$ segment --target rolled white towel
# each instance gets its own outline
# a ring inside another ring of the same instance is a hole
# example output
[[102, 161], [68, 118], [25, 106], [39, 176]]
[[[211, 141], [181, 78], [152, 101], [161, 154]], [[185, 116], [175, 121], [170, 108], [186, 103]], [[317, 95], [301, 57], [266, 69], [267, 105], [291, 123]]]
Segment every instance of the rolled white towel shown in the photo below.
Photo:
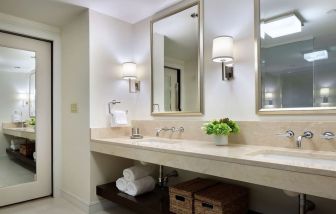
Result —
[[116, 183], [116, 187], [119, 188], [117, 189], [123, 192], [126, 192], [127, 184], [128, 183], [124, 177], [120, 177], [122, 178], [117, 179]]
[[123, 174], [124, 178], [128, 181], [134, 181], [144, 177], [149, 176], [152, 172], [153, 168], [150, 166], [134, 166], [123, 170]]
[[154, 190], [155, 186], [155, 181], [152, 177], [148, 176], [142, 178], [141, 179], [130, 182], [127, 183], [126, 192], [128, 195], [135, 196], [143, 194], [150, 191]]

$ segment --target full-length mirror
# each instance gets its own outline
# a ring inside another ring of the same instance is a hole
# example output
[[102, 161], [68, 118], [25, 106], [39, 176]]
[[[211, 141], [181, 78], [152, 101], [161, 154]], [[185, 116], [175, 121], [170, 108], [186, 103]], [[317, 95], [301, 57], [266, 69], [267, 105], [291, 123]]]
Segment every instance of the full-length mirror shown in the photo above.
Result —
[[201, 102], [201, 84], [202, 62], [203, 58], [202, 49], [203, 44], [202, 39], [201, 18], [202, 18], [200, 3], [195, 3], [156, 20], [152, 21], [151, 26], [152, 68], [152, 115], [158, 115], [162, 114], [167, 115], [173, 114], [176, 115], [189, 114], [200, 115], [202, 111]]
[[0, 130], [0, 188], [36, 181], [35, 125], [35, 69], [36, 65], [35, 58], [36, 52], [0, 46], [0, 100], [0, 118], [2, 126]]
[[336, 30], [335, 26], [336, 20], [336, 1], [324, 0], [302, 0], [298, 1], [288, 0], [256, 0], [256, 22], [256, 38], [258, 42], [258, 69], [257, 73], [258, 101], [258, 112], [267, 114], [310, 113], [325, 113], [336, 112]]

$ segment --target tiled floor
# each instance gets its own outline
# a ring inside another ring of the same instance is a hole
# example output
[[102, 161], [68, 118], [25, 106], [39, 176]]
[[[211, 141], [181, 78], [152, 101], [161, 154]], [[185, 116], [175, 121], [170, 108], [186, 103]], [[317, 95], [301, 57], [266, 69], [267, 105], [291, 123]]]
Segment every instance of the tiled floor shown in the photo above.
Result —
[[0, 187], [10, 186], [34, 181], [34, 173], [26, 169], [25, 168], [9, 159], [6, 155], [0, 157]]
[[[0, 208], [0, 213], [3, 214], [86, 214], [67, 201], [62, 198], [45, 198], [28, 202], [2, 208]], [[134, 213], [119, 207], [117, 207], [110, 210], [97, 212], [96, 214], [136, 214]]]

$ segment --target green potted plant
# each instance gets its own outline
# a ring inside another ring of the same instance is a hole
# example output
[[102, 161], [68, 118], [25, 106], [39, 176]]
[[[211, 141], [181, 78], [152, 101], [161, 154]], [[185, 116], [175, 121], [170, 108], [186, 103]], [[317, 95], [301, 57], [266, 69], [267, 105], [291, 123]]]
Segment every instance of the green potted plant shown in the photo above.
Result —
[[26, 122], [26, 123], [28, 126], [29, 127], [34, 128], [35, 130], [36, 122], [36, 118], [34, 117], [30, 117]]
[[216, 145], [228, 145], [228, 137], [230, 134], [234, 134], [239, 133], [240, 129], [238, 125], [235, 121], [233, 121], [228, 118], [224, 118], [222, 119], [214, 120], [207, 123], [203, 124], [202, 129], [206, 134], [214, 136], [214, 140]]

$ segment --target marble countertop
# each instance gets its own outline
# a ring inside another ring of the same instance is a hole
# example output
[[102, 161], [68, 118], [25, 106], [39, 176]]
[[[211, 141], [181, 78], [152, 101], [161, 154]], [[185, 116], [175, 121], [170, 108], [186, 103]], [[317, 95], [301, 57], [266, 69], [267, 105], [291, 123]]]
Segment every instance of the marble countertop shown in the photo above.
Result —
[[35, 133], [35, 132], [34, 128], [26, 127], [24, 128], [3, 128], [3, 130], [7, 130], [14, 131], [22, 132]]
[[305, 150], [263, 146], [232, 144], [225, 146], [216, 146], [213, 142], [190, 140], [181, 140], [150, 137], [145, 137], [142, 139], [131, 139], [128, 137], [122, 137], [120, 138], [115, 138], [91, 139], [95, 143], [111, 144], [119, 146], [136, 148], [160, 152], [165, 152], [179, 155], [190, 156], [218, 161], [222, 161], [236, 163], [246, 165], [258, 166], [275, 169], [306, 173], [332, 177], [336, 177], [336, 153], [332, 152]]
[[32, 140], [35, 140], [36, 136], [35, 135], [35, 130], [32, 128], [26, 127], [26, 128], [8, 127], [3, 127], [2, 129], [3, 133], [9, 135], [17, 137], [24, 138]]

